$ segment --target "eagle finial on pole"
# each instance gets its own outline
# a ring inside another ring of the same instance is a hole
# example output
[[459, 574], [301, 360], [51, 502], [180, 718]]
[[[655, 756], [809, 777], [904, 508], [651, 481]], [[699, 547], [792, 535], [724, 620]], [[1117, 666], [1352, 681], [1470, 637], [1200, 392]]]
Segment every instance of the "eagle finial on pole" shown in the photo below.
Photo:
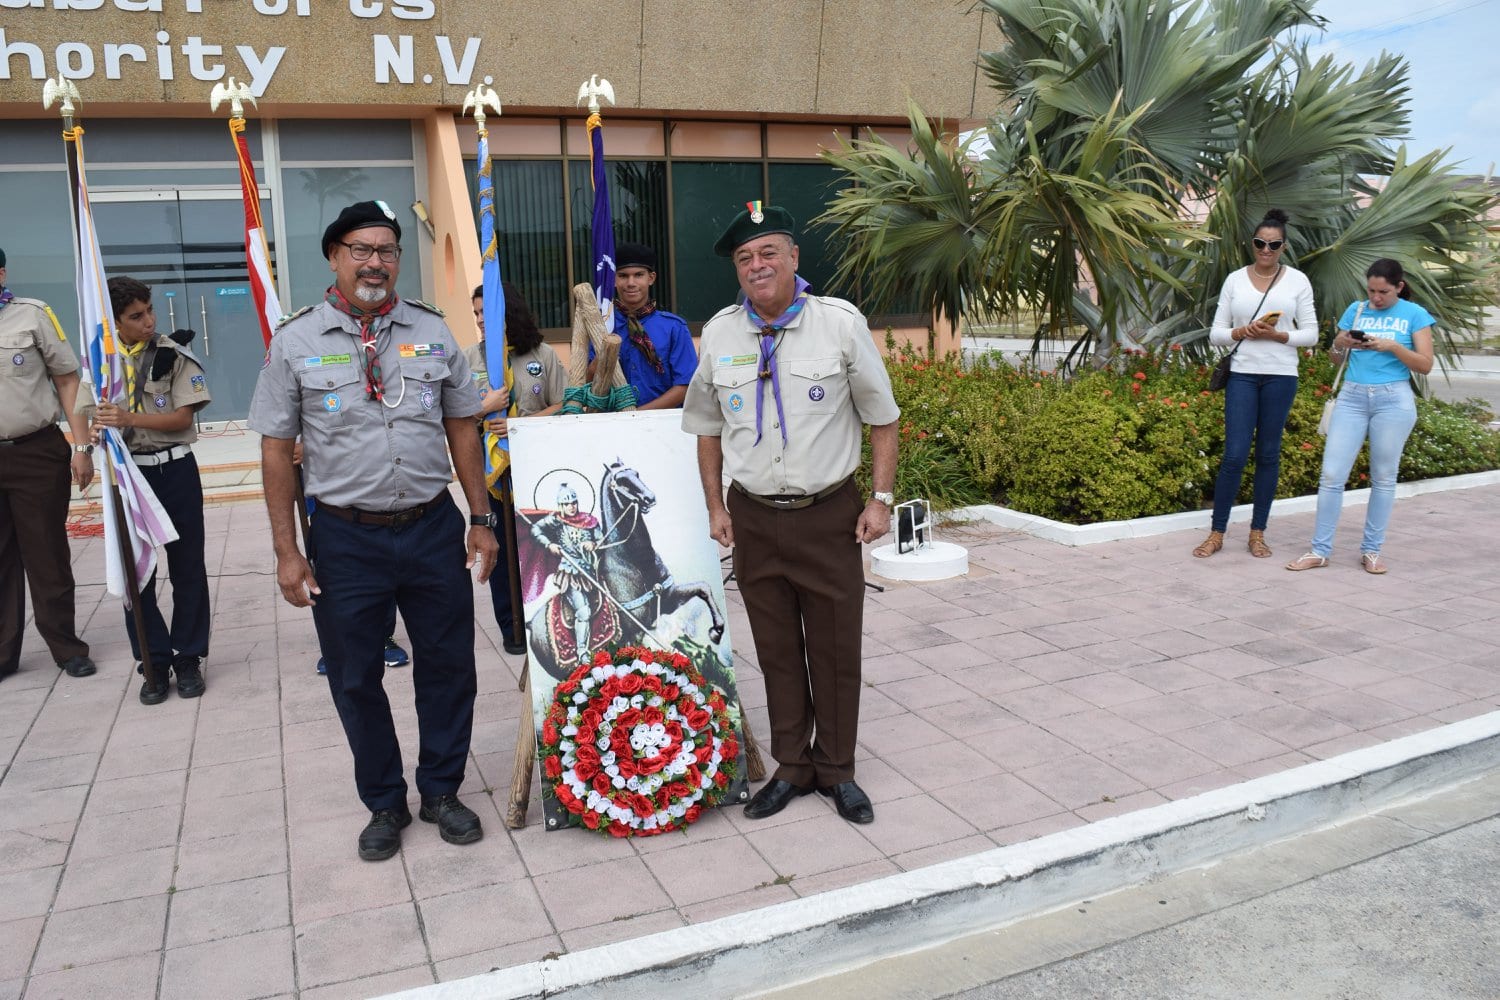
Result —
[[50, 109], [55, 102], [61, 100], [60, 113], [67, 127], [72, 128], [72, 120], [76, 109], [75, 104], [82, 104], [82, 98], [75, 84], [69, 79], [60, 76], [55, 79], [50, 78], [45, 81], [43, 89], [43, 109]]
[[226, 82], [216, 83], [211, 91], [210, 100], [211, 111], [217, 111], [221, 103], [228, 98], [230, 102], [231, 118], [243, 118], [243, 102], [248, 101], [259, 108], [250, 86], [243, 83], [237, 83], [231, 75]]
[[590, 114], [598, 114], [600, 110], [600, 99], [603, 98], [609, 105], [614, 106], [616, 102], [614, 91], [609, 81], [594, 74], [580, 86], [575, 104], [582, 104], [587, 100], [587, 106]]
[[490, 107], [498, 118], [503, 112], [501, 101], [495, 91], [487, 85], [482, 84], [467, 92], [460, 114], [468, 113], [472, 107], [477, 129], [484, 131], [486, 117], [485, 108]]

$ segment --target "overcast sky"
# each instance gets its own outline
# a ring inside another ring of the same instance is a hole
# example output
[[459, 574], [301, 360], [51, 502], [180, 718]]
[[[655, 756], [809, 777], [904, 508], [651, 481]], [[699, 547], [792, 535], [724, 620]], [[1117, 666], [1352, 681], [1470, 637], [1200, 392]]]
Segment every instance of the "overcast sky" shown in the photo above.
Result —
[[1500, 73], [1494, 70], [1500, 50], [1500, 0], [1326, 0], [1322, 0], [1313, 9], [1329, 22], [1328, 32], [1312, 37], [1319, 51], [1333, 50], [1345, 61], [1361, 66], [1384, 50], [1403, 55], [1408, 63], [1411, 111], [1409, 152], [1419, 156], [1437, 148], [1452, 147], [1451, 160], [1458, 161], [1461, 172], [1484, 174], [1500, 156]]

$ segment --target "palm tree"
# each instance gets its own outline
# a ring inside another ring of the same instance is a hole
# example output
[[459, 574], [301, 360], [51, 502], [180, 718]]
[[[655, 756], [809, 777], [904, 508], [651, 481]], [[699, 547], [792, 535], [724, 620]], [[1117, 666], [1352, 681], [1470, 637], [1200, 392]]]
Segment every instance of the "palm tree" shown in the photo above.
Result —
[[1305, 0], [978, 0], [1000, 23], [1007, 45], [979, 60], [1002, 103], [983, 130], [987, 151], [944, 141], [912, 105], [912, 154], [874, 139], [826, 155], [851, 181], [821, 218], [844, 242], [837, 281], [858, 289], [871, 310], [885, 309], [900, 297], [953, 320], [984, 319], [1029, 308], [1039, 316], [1034, 339], [1072, 337], [1074, 356], [1106, 361], [1117, 344], [1167, 340], [1202, 347], [1223, 276], [1242, 264], [1248, 232], [1270, 206], [1293, 214], [1299, 263], [1313, 282], [1321, 315], [1336, 314], [1359, 291], [1367, 263], [1385, 255], [1405, 260], [1421, 298], [1439, 321], [1441, 351], [1452, 352], [1446, 332], [1477, 328], [1487, 298], [1483, 277], [1495, 268], [1495, 248], [1481, 221], [1497, 200], [1488, 187], [1464, 185], [1436, 152], [1412, 161], [1398, 142], [1407, 126], [1406, 64], [1390, 54], [1359, 68], [1311, 56], [1295, 30], [1323, 25]]

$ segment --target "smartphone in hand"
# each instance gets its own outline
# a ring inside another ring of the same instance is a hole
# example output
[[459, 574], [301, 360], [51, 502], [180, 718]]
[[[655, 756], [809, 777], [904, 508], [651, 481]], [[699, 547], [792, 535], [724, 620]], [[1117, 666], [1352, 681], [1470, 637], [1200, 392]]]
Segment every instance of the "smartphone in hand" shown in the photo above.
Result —
[[1366, 332], [1359, 330], [1351, 330], [1347, 332], [1351, 338], [1358, 341], [1365, 341], [1367, 338]]
[[1274, 310], [1260, 317], [1257, 322], [1271, 326], [1275, 326], [1279, 321], [1283, 314], [1281, 310]]

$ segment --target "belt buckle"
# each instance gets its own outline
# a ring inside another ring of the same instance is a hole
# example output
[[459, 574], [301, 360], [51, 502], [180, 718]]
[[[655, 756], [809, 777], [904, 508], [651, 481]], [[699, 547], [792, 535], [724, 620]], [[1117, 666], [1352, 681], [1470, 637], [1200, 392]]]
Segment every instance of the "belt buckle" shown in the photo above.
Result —
[[420, 506], [391, 514], [391, 527], [400, 527], [414, 522], [422, 516], [425, 510]]

